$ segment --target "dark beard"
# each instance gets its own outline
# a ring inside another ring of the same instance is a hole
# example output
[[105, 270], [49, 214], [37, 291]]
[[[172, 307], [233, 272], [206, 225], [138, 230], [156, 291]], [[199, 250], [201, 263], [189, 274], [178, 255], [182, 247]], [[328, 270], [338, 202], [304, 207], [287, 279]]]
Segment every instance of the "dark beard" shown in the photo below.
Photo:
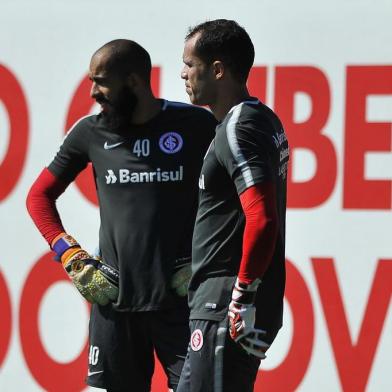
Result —
[[132, 122], [132, 118], [135, 108], [137, 104], [137, 99], [136, 95], [132, 92], [130, 88], [126, 86], [124, 86], [115, 101], [109, 102], [111, 109], [109, 113], [102, 112], [102, 115], [105, 121], [105, 124], [111, 131], [118, 132], [125, 130]]

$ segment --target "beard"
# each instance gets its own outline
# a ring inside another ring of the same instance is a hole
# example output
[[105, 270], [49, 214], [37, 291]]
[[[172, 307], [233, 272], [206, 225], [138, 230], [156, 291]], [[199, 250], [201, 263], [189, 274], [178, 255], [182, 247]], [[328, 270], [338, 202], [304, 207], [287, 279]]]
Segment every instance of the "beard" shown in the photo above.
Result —
[[124, 86], [120, 91], [117, 97], [111, 101], [105, 99], [101, 99], [100, 102], [102, 102], [109, 106], [109, 111], [102, 111], [101, 114], [104, 120], [107, 127], [112, 131], [118, 132], [129, 126], [132, 122], [132, 117], [134, 113], [138, 100], [136, 96], [133, 92], [128, 86]]

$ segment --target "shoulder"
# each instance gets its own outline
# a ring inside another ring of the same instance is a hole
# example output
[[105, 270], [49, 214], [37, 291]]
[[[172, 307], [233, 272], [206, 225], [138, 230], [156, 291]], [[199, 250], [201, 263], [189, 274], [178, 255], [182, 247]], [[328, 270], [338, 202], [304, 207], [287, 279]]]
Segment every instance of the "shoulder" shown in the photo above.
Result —
[[63, 142], [64, 146], [71, 146], [88, 144], [99, 120], [100, 116], [98, 115], [87, 115], [82, 117], [75, 122], [69, 129], [66, 133]]
[[92, 130], [96, 126], [99, 121], [100, 115], [97, 115], [93, 114], [95, 115], [87, 115], [82, 117], [75, 122], [69, 129], [67, 133], [68, 134], [75, 131], [79, 131], [83, 130], [86, 131]]
[[201, 120], [209, 121], [216, 124], [216, 119], [210, 111], [202, 107], [197, 106], [190, 104], [179, 102], [174, 101], [164, 100], [163, 109], [169, 113], [177, 113], [177, 115], [182, 115], [186, 117], [192, 117]]
[[233, 106], [222, 121], [217, 127], [216, 136], [219, 145], [223, 145], [228, 143], [231, 147], [234, 145], [238, 145], [239, 140], [244, 141], [254, 136], [254, 132], [260, 129], [260, 121], [259, 110], [263, 104], [258, 100], [253, 100], [251, 101], [245, 101]]
[[278, 117], [275, 112], [261, 101], [257, 100], [258, 101], [246, 101], [240, 104], [241, 108], [239, 115], [238, 121], [239, 125], [242, 124], [254, 124], [256, 128], [268, 126], [272, 126], [274, 129], [277, 125], [281, 129], [280, 121]]
[[231, 109], [222, 122], [219, 127], [219, 132], [229, 135], [240, 134], [244, 135], [249, 134], [255, 134], [267, 132], [282, 128], [281, 122], [275, 113], [267, 106], [258, 100], [251, 100], [242, 102]]

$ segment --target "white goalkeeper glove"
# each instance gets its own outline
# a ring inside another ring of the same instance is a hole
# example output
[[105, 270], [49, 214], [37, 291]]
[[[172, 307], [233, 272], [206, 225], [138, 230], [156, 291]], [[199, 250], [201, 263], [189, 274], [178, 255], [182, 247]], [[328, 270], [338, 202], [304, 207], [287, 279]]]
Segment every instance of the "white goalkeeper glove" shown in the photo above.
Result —
[[229, 321], [229, 332], [232, 339], [239, 344], [247, 352], [261, 359], [266, 359], [265, 351], [271, 346], [266, 342], [262, 340], [266, 332], [262, 330], [254, 328], [256, 308], [255, 309], [254, 303], [258, 285], [262, 282], [258, 279], [248, 285], [240, 282], [237, 277], [232, 294], [232, 299], [229, 305], [228, 315]]
[[183, 297], [187, 296], [189, 282], [192, 274], [191, 263], [191, 257], [184, 257], [175, 261], [175, 271], [172, 276], [170, 284], [171, 288], [176, 292], [178, 296]]
[[57, 259], [60, 259], [65, 270], [75, 286], [86, 300], [92, 303], [96, 303], [100, 305], [105, 305], [116, 300], [118, 296], [118, 285], [119, 275], [117, 270], [100, 260], [99, 258], [90, 256], [86, 251], [82, 250], [76, 240], [71, 236], [63, 232], [61, 236], [56, 237], [52, 244], [52, 249], [57, 253]]

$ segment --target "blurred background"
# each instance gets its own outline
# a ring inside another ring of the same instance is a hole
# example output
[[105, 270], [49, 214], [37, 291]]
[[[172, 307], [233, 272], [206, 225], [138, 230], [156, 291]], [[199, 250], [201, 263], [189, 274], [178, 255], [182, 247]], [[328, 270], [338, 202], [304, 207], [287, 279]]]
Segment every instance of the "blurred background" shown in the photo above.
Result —
[[[287, 225], [287, 287], [285, 301], [284, 325], [260, 370], [255, 391], [361, 391], [386, 392], [392, 390], [391, 358], [392, 344], [392, 251], [391, 238], [392, 216], [392, 4], [390, 0], [336, 0], [322, 1], [300, 0], [197, 1], [75, 0], [2, 0], [0, 4], [0, 306], [0, 391], [36, 391], [72, 392], [87, 390], [83, 382], [86, 367], [88, 307], [67, 280], [59, 265], [53, 262], [47, 245], [29, 219], [25, 207], [25, 198], [30, 186], [43, 167], [49, 164], [62, 141], [65, 132], [79, 117], [98, 110], [89, 97], [89, 83], [86, 77], [91, 54], [99, 47], [114, 38], [129, 38], [138, 42], [150, 52], [154, 66], [153, 85], [156, 96], [189, 102], [180, 76], [184, 37], [189, 26], [210, 19], [220, 18], [235, 19], [246, 28], [255, 45], [256, 57], [249, 83], [250, 91], [276, 110], [284, 123], [291, 147]], [[65, 228], [91, 251], [97, 244], [99, 217], [94, 192], [87, 174], [69, 187], [58, 203]], [[152, 392], [167, 391], [162, 372], [157, 366]]]

